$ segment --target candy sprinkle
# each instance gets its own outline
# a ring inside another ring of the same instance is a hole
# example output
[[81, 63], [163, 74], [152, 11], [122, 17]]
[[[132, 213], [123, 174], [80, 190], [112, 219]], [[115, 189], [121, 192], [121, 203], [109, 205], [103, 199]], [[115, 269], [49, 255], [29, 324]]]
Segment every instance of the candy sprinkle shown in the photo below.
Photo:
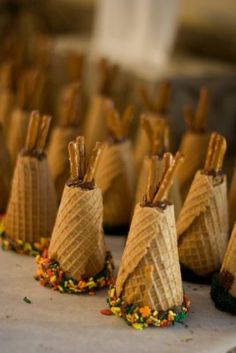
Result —
[[31, 304], [32, 303], [30, 299], [28, 297], [24, 297], [23, 299], [27, 304]]
[[[115, 286], [111, 285], [109, 289], [108, 294], [107, 302], [112, 313], [114, 315], [119, 317], [123, 317], [128, 324], [137, 330], [141, 330], [149, 326], [162, 327], [170, 326], [176, 323], [182, 323], [182, 321], [186, 316], [189, 310], [190, 302], [186, 296], [184, 296], [182, 305], [179, 309], [178, 312], [174, 312], [174, 310], [168, 310], [164, 312], [159, 312], [150, 308], [149, 306], [145, 306], [141, 307], [136, 304], [127, 305], [121, 298], [116, 296]], [[105, 315], [104, 310], [100, 312]]]
[[84, 279], [78, 281], [66, 275], [61, 268], [58, 262], [48, 257], [48, 251], [44, 249], [42, 256], [38, 255], [35, 258], [38, 268], [35, 279], [39, 281], [42, 286], [49, 287], [62, 293], [78, 294], [86, 292], [91, 295], [93, 295], [96, 293], [95, 289], [103, 288], [109, 286], [113, 283], [113, 271], [114, 269], [113, 260], [110, 252], [107, 252], [106, 257], [105, 265], [103, 269], [100, 273], [95, 276]]
[[17, 239], [19, 240], [13, 240], [8, 237], [5, 232], [3, 223], [1, 221], [0, 226], [0, 238], [2, 239], [2, 243], [1, 245], [2, 249], [7, 251], [11, 250], [16, 252], [20, 254], [23, 254], [31, 256], [35, 256], [42, 253], [46, 247], [47, 249], [50, 241], [49, 238], [43, 237], [40, 238], [39, 242], [32, 243], [23, 241], [24, 240]]

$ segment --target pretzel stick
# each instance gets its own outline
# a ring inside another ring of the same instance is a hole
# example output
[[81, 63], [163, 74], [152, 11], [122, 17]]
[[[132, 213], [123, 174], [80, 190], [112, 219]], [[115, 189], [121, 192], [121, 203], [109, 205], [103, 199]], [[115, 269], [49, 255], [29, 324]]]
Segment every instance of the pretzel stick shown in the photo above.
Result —
[[151, 152], [153, 155], [156, 154], [162, 154], [162, 153], [164, 146], [163, 141], [164, 143], [164, 134], [165, 122], [163, 118], [158, 118], [152, 123], [150, 120], [150, 128], [152, 128], [152, 135], [150, 143], [151, 143]]
[[71, 87], [71, 91], [68, 105], [69, 105], [67, 118], [66, 116], [67, 124], [65, 125], [71, 125], [75, 124], [77, 116], [76, 111], [79, 96], [80, 84], [81, 83], [76, 83]]
[[107, 114], [107, 118], [106, 123], [107, 121], [107, 127], [109, 131], [114, 138], [118, 140], [121, 140], [123, 137], [122, 124], [118, 114], [116, 110], [115, 112], [115, 109], [110, 109]]
[[221, 148], [222, 137], [221, 135], [217, 133], [215, 140], [215, 143], [213, 147], [213, 152], [210, 164], [210, 170], [215, 170], [216, 164], [217, 166], [218, 156], [219, 152]]
[[183, 110], [184, 118], [187, 131], [188, 130], [193, 131], [194, 129], [193, 123], [194, 119], [194, 117], [193, 108], [191, 106], [187, 105], [185, 106], [184, 106]]
[[88, 183], [93, 182], [95, 173], [98, 163], [103, 147], [104, 149], [104, 144], [100, 142], [96, 142], [96, 144], [92, 152], [92, 154], [89, 160], [89, 161], [86, 173], [83, 179], [83, 182]]
[[216, 146], [215, 150], [215, 154], [213, 162], [213, 168], [215, 171], [219, 171], [222, 167], [223, 162], [227, 146], [227, 144], [225, 138], [222, 136], [220, 136], [220, 139], [217, 145]]
[[150, 119], [144, 114], [143, 114], [140, 119], [141, 128], [143, 128], [146, 133], [149, 140], [151, 141], [152, 137], [152, 128], [150, 123]]
[[78, 136], [76, 139], [76, 143], [79, 156], [79, 169], [78, 173], [80, 181], [81, 180], [83, 180], [85, 174], [86, 168], [86, 161], [85, 144], [85, 138], [82, 136]]
[[168, 152], [170, 149], [170, 128], [168, 124], [166, 122], [165, 124], [163, 136], [163, 144], [164, 152]]
[[154, 104], [155, 111], [156, 113], [161, 114], [165, 114], [167, 109], [168, 101], [169, 103], [170, 93], [170, 84], [168, 81], [164, 81], [160, 83], [159, 88], [157, 95], [157, 98], [155, 106]]
[[70, 141], [68, 145], [69, 158], [70, 166], [70, 178], [73, 180], [77, 180], [78, 178], [78, 167], [76, 157], [76, 152], [75, 145], [73, 141]]
[[157, 180], [157, 167], [159, 159], [158, 156], [152, 156], [149, 162], [149, 164], [148, 169], [149, 167], [148, 176], [148, 182], [147, 186], [146, 193], [147, 202], [152, 202], [154, 196], [156, 192], [159, 180]]
[[163, 155], [163, 171], [161, 181], [162, 182], [163, 178], [164, 180], [165, 175], [172, 164], [173, 162], [173, 155], [169, 152], [168, 152]]
[[195, 116], [194, 123], [195, 130], [199, 132], [203, 132], [205, 129], [206, 122], [207, 110], [208, 103], [209, 93], [207, 88], [203, 87], [200, 91], [200, 95], [198, 103], [196, 110]]
[[149, 97], [146, 87], [144, 87], [143, 85], [139, 87], [139, 92], [142, 100], [145, 107], [148, 111], [153, 111], [153, 105]]
[[210, 137], [210, 140], [208, 145], [207, 154], [204, 167], [204, 170], [210, 170], [211, 164], [212, 166], [212, 160], [214, 152], [215, 145], [217, 136], [218, 134], [215, 132], [213, 132]]
[[123, 114], [121, 118], [123, 134], [124, 137], [128, 135], [130, 125], [133, 118], [134, 112], [134, 107], [132, 105], [128, 105], [130, 106], [127, 106], [123, 113]]
[[171, 186], [173, 181], [173, 177], [175, 172], [178, 167], [183, 161], [183, 157], [181, 153], [179, 152], [177, 152], [174, 158], [173, 162], [166, 172], [158, 190], [154, 198], [153, 202], [154, 204], [159, 201], [162, 201], [165, 197], [169, 190]]
[[51, 120], [51, 116], [45, 115], [42, 118], [41, 127], [40, 125], [38, 136], [36, 148], [41, 151], [45, 148], [47, 136], [48, 136], [48, 133]]
[[29, 123], [28, 127], [26, 140], [25, 147], [27, 150], [31, 150], [35, 148], [36, 146], [39, 130], [39, 129], [41, 122], [41, 118], [38, 111], [33, 111], [31, 114]]

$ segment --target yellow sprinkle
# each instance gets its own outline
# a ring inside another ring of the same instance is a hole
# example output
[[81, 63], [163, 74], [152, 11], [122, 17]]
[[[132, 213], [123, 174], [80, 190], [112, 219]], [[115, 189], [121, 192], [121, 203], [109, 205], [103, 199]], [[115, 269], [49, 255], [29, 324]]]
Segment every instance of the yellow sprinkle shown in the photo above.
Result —
[[112, 308], [111, 309], [112, 313], [117, 316], [121, 316], [121, 309], [118, 307], [114, 307]]
[[132, 326], [134, 328], [137, 330], [142, 330], [144, 326], [142, 323], [133, 323]]

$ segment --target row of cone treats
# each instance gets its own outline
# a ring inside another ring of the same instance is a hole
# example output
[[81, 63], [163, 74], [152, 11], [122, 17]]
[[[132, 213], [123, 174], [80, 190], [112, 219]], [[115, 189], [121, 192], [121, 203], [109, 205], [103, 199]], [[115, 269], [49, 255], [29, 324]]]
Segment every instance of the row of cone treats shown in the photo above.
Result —
[[[3, 220], [4, 227], [3, 244], [23, 253], [37, 254], [36, 259], [38, 266], [36, 277], [43, 285], [69, 293], [93, 292], [97, 289], [113, 283], [113, 267], [111, 255], [106, 249], [102, 225], [103, 217], [103, 206], [101, 190], [95, 184], [94, 178], [104, 144], [96, 143], [89, 160], [86, 156], [84, 138], [80, 136], [74, 141], [69, 143], [70, 177], [65, 185], [59, 209], [56, 217], [56, 200], [55, 193], [48, 169], [44, 148], [50, 121], [48, 116], [41, 117], [37, 112], [31, 115], [25, 146], [19, 154], [14, 174], [10, 198], [6, 214]], [[112, 312], [121, 314], [123, 305], [136, 304], [143, 322], [131, 322], [135, 328], [142, 328], [150, 325], [165, 326], [183, 319], [187, 312], [189, 304], [183, 293], [177, 246], [177, 241], [173, 206], [168, 203], [166, 196], [171, 185], [174, 172], [183, 158], [179, 153], [173, 160], [171, 153], [166, 153], [164, 157], [163, 174], [160, 181], [157, 171], [156, 157], [151, 158], [147, 190], [143, 204], [138, 204], [135, 211], [131, 228], [116, 284], [117, 295], [112, 287], [109, 292], [109, 301]], [[48, 250], [46, 242], [40, 237], [49, 237], [52, 232]], [[129, 273], [125, 273], [127, 260], [130, 264]], [[112, 292], [116, 297], [115, 302], [110, 296]], [[125, 319], [130, 323], [128, 315], [124, 314]], [[133, 240], [137, 244], [133, 248]], [[120, 295], [122, 298], [118, 306]], [[133, 250], [130, 254], [130, 245]], [[142, 236], [145, 229], [145, 237]]]
[[[163, 170], [161, 177], [158, 168], [158, 156], [153, 156], [149, 162], [148, 184], [143, 201], [136, 206], [127, 242], [115, 287], [110, 289], [108, 302], [115, 314], [125, 316], [126, 320], [137, 328], [151, 324], [161, 326], [180, 320], [186, 315], [189, 303], [183, 295], [173, 206], [167, 201], [167, 195], [173, 180], [174, 173], [183, 158], [178, 152], [173, 160], [171, 153], [165, 153], [163, 157]], [[102, 198], [100, 189], [94, 183], [95, 172], [102, 146], [99, 142], [95, 147], [87, 165], [86, 161], [84, 138], [78, 137], [75, 142], [69, 143], [70, 166], [71, 166], [70, 178], [65, 186], [62, 199], [53, 230], [49, 250], [37, 258], [39, 269], [37, 276], [43, 284], [63, 291], [76, 293], [101, 287], [110, 283], [112, 276], [112, 264], [110, 254], [106, 252], [102, 227]], [[177, 223], [180, 261], [199, 276], [204, 276], [218, 269], [221, 264], [227, 243], [227, 215], [220, 209], [226, 202], [225, 176], [222, 172], [222, 165], [226, 147], [225, 139], [217, 133], [213, 133], [210, 140], [204, 171], [197, 173]], [[7, 213], [4, 219], [5, 228], [4, 241], [17, 250], [24, 251], [29, 249], [35, 253], [42, 249], [42, 235], [49, 235], [56, 212], [56, 197], [48, 171], [44, 149], [50, 121], [48, 116], [41, 117], [37, 112], [31, 116], [25, 147], [18, 156]], [[47, 189], [47, 203], [54, 212], [45, 211], [45, 194], [42, 189]], [[195, 193], [199, 183], [203, 195], [196, 201]], [[191, 255], [197, 249], [200, 254], [197, 258]], [[194, 262], [188, 262], [184, 259], [193, 258]], [[166, 314], [160, 320], [159, 312]], [[204, 237], [199, 237], [202, 233], [204, 228]], [[118, 120], [120, 125], [124, 120]]]

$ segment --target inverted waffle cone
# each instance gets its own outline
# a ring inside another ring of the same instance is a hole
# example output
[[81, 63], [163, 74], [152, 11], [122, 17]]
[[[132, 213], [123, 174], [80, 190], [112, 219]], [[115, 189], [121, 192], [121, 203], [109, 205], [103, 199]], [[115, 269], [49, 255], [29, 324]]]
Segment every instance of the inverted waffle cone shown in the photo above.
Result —
[[213, 186], [213, 177], [205, 175], [198, 171], [192, 184], [188, 195], [181, 211], [177, 224], [177, 231], [178, 237], [180, 262], [186, 266], [199, 276], [205, 276], [219, 269], [222, 263], [228, 240], [228, 215], [226, 187], [226, 178], [224, 177], [223, 181], [220, 185]]
[[229, 194], [229, 212], [230, 228], [232, 229], [236, 220], [236, 166], [235, 166], [233, 175], [230, 187]]
[[208, 145], [209, 138], [209, 134], [202, 134], [187, 132], [183, 136], [181, 142], [179, 150], [184, 156], [184, 163], [178, 168], [177, 172], [177, 176], [179, 183], [180, 191], [183, 199], [185, 199], [190, 187], [195, 174], [197, 170], [201, 169], [204, 163]]
[[18, 154], [21, 149], [24, 145], [26, 137], [29, 119], [29, 114], [24, 111], [20, 109], [16, 109], [12, 112], [11, 119], [9, 129], [7, 136], [7, 145], [12, 163], [15, 164], [17, 157]]
[[6, 234], [14, 241], [19, 240], [30, 242], [38, 242], [41, 237], [49, 237], [54, 225], [57, 208], [56, 196], [53, 183], [49, 174], [47, 162], [46, 158], [39, 160], [33, 157], [19, 155], [17, 161], [13, 177], [10, 197], [4, 222]]
[[53, 131], [49, 142], [48, 155], [48, 161], [49, 167], [56, 189], [58, 199], [60, 200], [63, 190], [65, 183], [69, 176], [69, 164], [67, 156], [67, 151], [68, 143], [73, 140], [78, 134], [78, 128], [74, 127], [55, 127]]
[[107, 135], [106, 118], [106, 112], [105, 108], [106, 102], [106, 98], [100, 95], [95, 95], [92, 99], [90, 105], [87, 117], [86, 116], [85, 132], [86, 146], [88, 153], [90, 153], [94, 145], [97, 141], [103, 141], [105, 140]]
[[116, 226], [129, 224], [133, 200], [134, 184], [134, 169], [130, 142], [126, 140], [126, 142], [110, 145], [105, 148], [102, 154], [96, 173], [96, 177], [97, 185], [102, 189], [104, 209], [104, 224], [110, 226]]
[[0, 126], [0, 147], [1, 145], [0, 152], [0, 172], [1, 170], [0, 177], [0, 213], [4, 213], [6, 209], [9, 195], [10, 191], [10, 187], [12, 174], [12, 170], [9, 155], [5, 145], [2, 128]]
[[166, 310], [182, 304], [183, 298], [183, 292], [177, 246], [177, 239], [175, 225], [174, 211], [173, 206], [169, 206], [164, 210], [148, 207], [142, 207], [137, 204], [122, 259], [116, 283], [116, 287], [117, 295], [122, 297], [126, 304], [138, 303], [141, 307], [147, 305], [156, 310]]
[[[142, 202], [144, 196], [146, 191], [146, 187], [148, 183], [148, 172], [150, 160], [150, 157], [145, 157], [142, 168], [141, 168], [136, 191], [135, 200], [135, 204]], [[179, 188], [178, 181], [174, 176], [173, 184], [169, 191], [168, 200], [174, 205], [175, 215], [177, 217], [180, 211], [182, 203]], [[163, 170], [163, 163], [162, 159], [159, 159], [158, 163], [159, 163], [157, 180], [160, 180]]]
[[9, 129], [11, 117], [11, 113], [14, 106], [15, 101], [14, 103], [15, 98], [13, 94], [8, 90], [4, 90], [4, 88], [0, 93], [0, 103], [1, 101], [0, 108], [0, 121], [3, 127], [4, 135], [5, 136], [7, 136], [7, 133]]
[[57, 260], [65, 273], [78, 280], [82, 277], [86, 278], [97, 274], [103, 269], [105, 262], [106, 251], [102, 226], [102, 215], [103, 211], [101, 190], [97, 187], [92, 190], [83, 189], [78, 187], [70, 187], [66, 185], [63, 194], [52, 236], [49, 248], [49, 257]]
[[224, 258], [223, 263], [221, 268], [221, 272], [225, 271], [229, 273], [234, 277], [233, 281], [229, 290], [229, 292], [232, 296], [236, 298], [236, 222], [230, 238]]

